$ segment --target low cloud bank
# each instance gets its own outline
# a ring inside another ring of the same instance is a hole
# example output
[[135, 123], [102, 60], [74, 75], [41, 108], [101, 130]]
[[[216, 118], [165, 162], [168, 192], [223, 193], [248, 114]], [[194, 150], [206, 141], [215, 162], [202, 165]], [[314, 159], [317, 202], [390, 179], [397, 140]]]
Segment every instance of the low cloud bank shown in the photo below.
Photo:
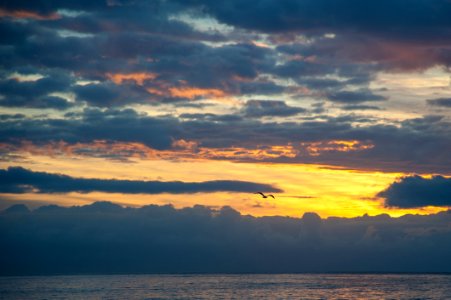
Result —
[[152, 205], [139, 208], [126, 208], [107, 202], [98, 202], [91, 205], [66, 208], [55, 206], [44, 206], [31, 211], [25, 205], [15, 205], [0, 213], [1, 275], [50, 274], [158, 273], [211, 272], [217, 273], [242, 272], [271, 273], [292, 272], [451, 272], [451, 211], [426, 216], [408, 215], [398, 218], [381, 215], [373, 217], [365, 216], [349, 219], [332, 217], [324, 220], [314, 213], [307, 213], [301, 218], [244, 216], [229, 207], [215, 210], [202, 206], [174, 210], [172, 206], [160, 206]]
[[133, 194], [150, 194], [169, 193], [176, 194], [205, 192], [203, 193], [216, 192], [255, 192], [259, 191], [268, 192], [281, 192], [281, 190], [270, 185], [243, 181], [226, 180], [204, 181], [206, 182], [156, 181], [118, 180], [110, 179], [76, 178], [65, 175], [42, 172], [36, 172], [20, 167], [10, 167], [7, 169], [0, 169], [0, 193], [27, 193], [31, 192], [44, 193], [63, 193], [76, 192], [80, 193], [99, 192]]
[[393, 183], [385, 190], [377, 195], [385, 199], [385, 205], [389, 207], [408, 208], [414, 208], [430, 206], [435, 206], [442, 207], [451, 206], [451, 178], [447, 178], [439, 175], [427, 178], [417, 175], [400, 178], [402, 179]]

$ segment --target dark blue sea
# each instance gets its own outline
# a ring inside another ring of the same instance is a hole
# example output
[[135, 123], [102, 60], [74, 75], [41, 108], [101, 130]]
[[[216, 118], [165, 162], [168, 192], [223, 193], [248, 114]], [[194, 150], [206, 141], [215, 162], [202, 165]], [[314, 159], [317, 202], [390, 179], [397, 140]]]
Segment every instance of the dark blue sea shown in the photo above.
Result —
[[6, 299], [433, 299], [451, 299], [451, 275], [424, 275], [342, 274], [284, 274], [282, 275], [125, 275], [93, 276], [46, 276], [24, 277], [0, 277], [0, 299]]

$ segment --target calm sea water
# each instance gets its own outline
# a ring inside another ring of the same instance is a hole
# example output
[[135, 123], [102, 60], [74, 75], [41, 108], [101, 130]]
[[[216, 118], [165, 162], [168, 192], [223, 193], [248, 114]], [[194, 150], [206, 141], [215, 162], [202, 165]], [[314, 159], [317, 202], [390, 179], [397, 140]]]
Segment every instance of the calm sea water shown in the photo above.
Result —
[[337, 275], [325, 274], [287, 274], [285, 275], [145, 275], [77, 276], [48, 276], [26, 277], [0, 277], [0, 299], [7, 299], [247, 299], [251, 298], [268, 299], [451, 299], [451, 275], [351, 275], [341, 274]]

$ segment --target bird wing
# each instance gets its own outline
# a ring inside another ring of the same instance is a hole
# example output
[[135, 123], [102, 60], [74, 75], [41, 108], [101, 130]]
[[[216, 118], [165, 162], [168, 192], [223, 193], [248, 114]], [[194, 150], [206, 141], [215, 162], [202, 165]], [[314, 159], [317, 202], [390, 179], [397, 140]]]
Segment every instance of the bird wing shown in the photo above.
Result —
[[259, 194], [264, 197], [266, 196], [261, 192], [258, 192], [254, 194]]
[[268, 195], [268, 196], [273, 198], [274, 199], [276, 198], [271, 194]]

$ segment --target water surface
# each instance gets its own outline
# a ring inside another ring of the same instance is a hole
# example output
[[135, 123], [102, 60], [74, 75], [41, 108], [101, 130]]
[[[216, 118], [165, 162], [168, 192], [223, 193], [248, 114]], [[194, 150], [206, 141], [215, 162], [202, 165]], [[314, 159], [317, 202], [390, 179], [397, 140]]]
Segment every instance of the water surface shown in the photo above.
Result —
[[0, 299], [161, 299], [247, 299], [251, 298], [270, 299], [451, 299], [451, 275], [429, 275], [337, 274], [284, 274], [280, 275], [119, 275], [97, 276], [44, 276], [22, 277], [0, 277]]

